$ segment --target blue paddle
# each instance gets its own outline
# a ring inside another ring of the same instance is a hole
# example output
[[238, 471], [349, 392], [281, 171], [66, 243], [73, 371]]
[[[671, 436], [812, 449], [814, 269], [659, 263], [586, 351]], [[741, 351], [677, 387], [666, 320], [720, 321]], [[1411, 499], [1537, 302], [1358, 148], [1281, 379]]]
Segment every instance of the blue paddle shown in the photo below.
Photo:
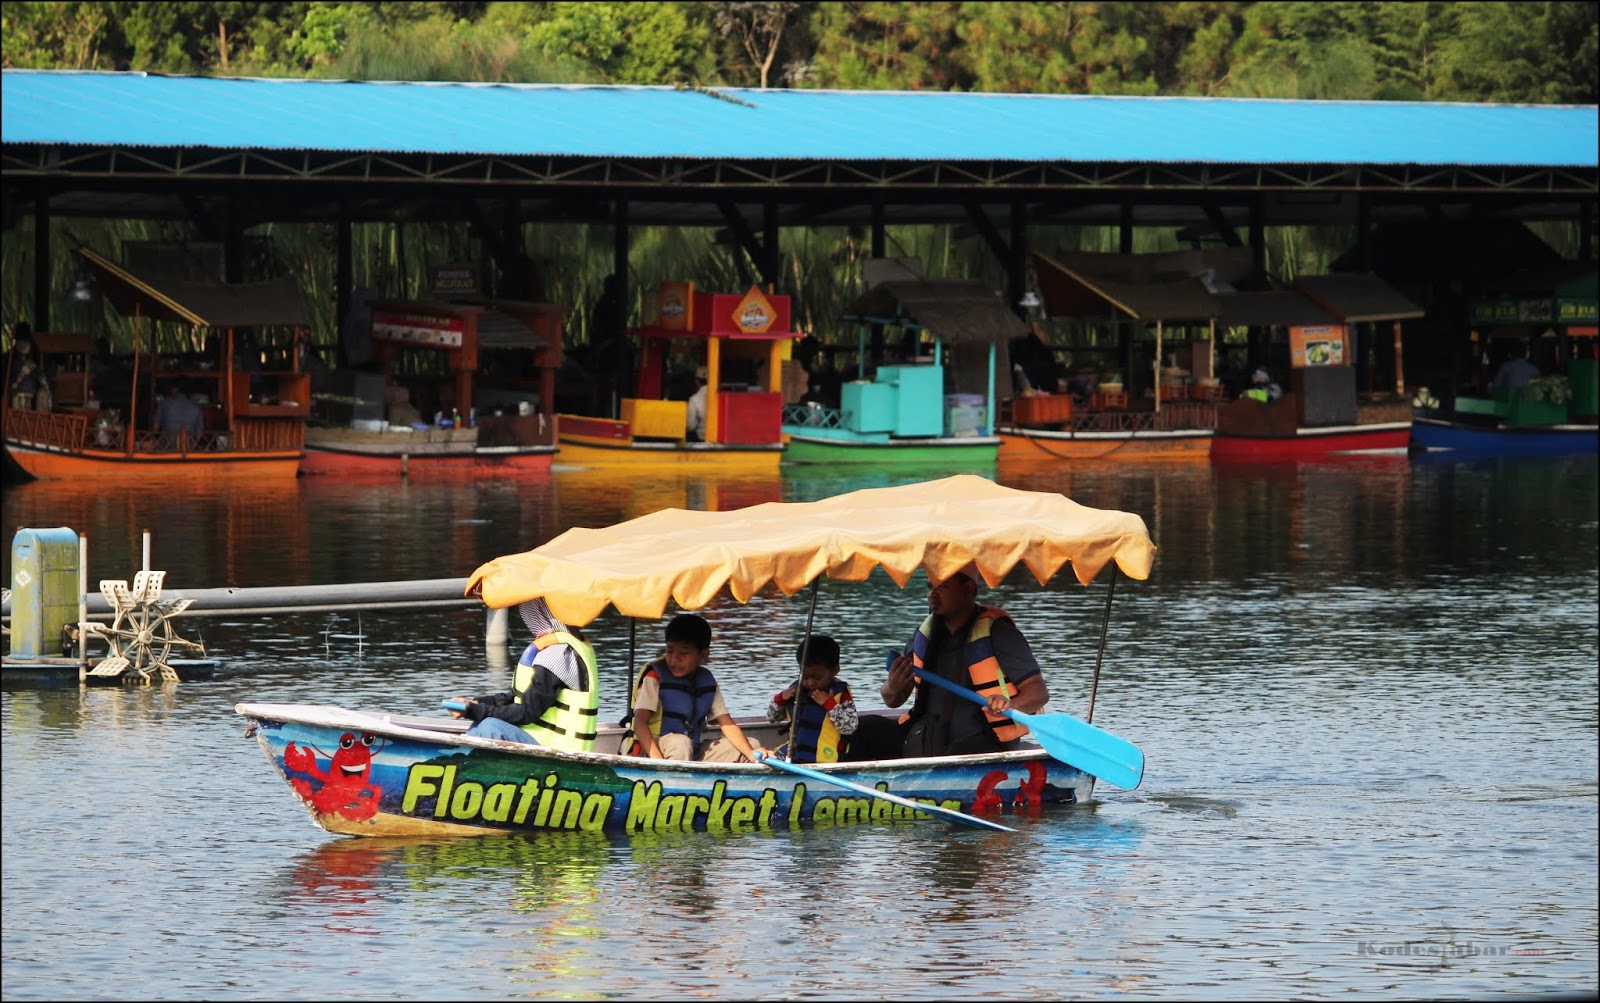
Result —
[[[1064, 713], [1033, 714], [1007, 709], [1004, 714], [1027, 728], [1053, 758], [1082, 770], [1117, 787], [1128, 790], [1137, 788], [1142, 779], [1144, 756], [1137, 746], [1104, 730]], [[988, 708], [988, 701], [977, 693], [933, 673], [919, 673], [917, 677]]]
[[758, 749], [756, 754], [759, 761], [768, 766], [860, 793], [919, 811], [940, 815], [965, 824], [1007, 832], [1016, 832], [1012, 828], [981, 818], [938, 806], [921, 803], [788, 762]]

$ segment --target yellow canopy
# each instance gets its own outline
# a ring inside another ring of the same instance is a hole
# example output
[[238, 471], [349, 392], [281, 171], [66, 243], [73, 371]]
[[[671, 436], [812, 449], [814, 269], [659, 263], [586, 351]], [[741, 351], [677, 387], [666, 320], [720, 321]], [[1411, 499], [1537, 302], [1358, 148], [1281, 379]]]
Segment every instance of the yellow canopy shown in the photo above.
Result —
[[1012, 489], [971, 474], [925, 482], [861, 490], [814, 502], [761, 504], [725, 513], [667, 509], [601, 529], [573, 528], [532, 551], [498, 558], [479, 567], [469, 579], [465, 592], [498, 609], [542, 596], [558, 619], [577, 627], [589, 623], [612, 604], [627, 617], [658, 619], [671, 599], [684, 609], [702, 609], [725, 587], [742, 604], [770, 583], [791, 596], [823, 574], [837, 580], [862, 581], [879, 565], [902, 588], [920, 566], [936, 582], [974, 561], [989, 584], [996, 584], [1021, 562], [1042, 585], [1069, 561], [1079, 581], [1087, 585], [1110, 560], [1132, 579], [1147, 579], [1155, 550], [1142, 518], [1133, 513], [1089, 508], [1056, 493]]

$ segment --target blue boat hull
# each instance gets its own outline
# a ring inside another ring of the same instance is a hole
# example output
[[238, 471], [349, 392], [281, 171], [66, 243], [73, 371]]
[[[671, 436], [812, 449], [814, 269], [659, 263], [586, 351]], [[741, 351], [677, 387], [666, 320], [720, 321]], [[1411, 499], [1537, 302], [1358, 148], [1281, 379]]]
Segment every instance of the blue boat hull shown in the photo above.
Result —
[[1418, 418], [1411, 425], [1410, 447], [1413, 451], [1452, 452], [1464, 454], [1518, 456], [1593, 454], [1600, 450], [1600, 427], [1594, 424], [1547, 426], [1511, 426], [1455, 422]]
[[[884, 800], [755, 765], [673, 762], [612, 755], [565, 753], [534, 746], [502, 743], [416, 726], [427, 722], [329, 707], [240, 704], [236, 711], [251, 721], [250, 733], [320, 827], [342, 835], [419, 836], [519, 831], [745, 831], [937, 818]], [[999, 754], [813, 767], [854, 783], [960, 812], [1023, 811], [1088, 800], [1094, 781], [1082, 771], [1054, 760], [1040, 748]]]

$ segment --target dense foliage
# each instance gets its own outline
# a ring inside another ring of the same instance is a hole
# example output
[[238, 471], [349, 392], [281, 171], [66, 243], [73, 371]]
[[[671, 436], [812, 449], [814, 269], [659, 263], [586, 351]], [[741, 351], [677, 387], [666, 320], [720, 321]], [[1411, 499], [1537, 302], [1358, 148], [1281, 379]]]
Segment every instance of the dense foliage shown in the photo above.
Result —
[[5, 67], [134, 70], [187, 74], [810, 87], [1557, 103], [1597, 103], [1600, 8], [1589, 2], [903, 2], [803, 3], [796, 2], [196, 3], [169, 2], [10, 2], [3, 8], [3, 60]]

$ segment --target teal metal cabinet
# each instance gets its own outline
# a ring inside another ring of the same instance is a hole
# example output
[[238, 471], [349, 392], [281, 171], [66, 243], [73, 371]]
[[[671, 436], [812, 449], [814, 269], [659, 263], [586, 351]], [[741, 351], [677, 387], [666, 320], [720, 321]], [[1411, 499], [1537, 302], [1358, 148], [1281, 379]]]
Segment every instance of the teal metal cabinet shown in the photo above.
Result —
[[895, 386], [896, 391], [894, 435], [910, 437], [937, 437], [943, 435], [945, 419], [943, 365], [905, 365], [901, 366], [880, 366], [877, 372], [877, 381]]
[[12, 616], [11, 653], [14, 657], [28, 659], [62, 654], [61, 639], [63, 625], [77, 622], [79, 601], [78, 586], [79, 537], [71, 528], [33, 529], [17, 530], [12, 547]]
[[842, 384], [840, 398], [843, 426], [850, 431], [869, 433], [894, 432], [896, 420], [896, 390], [894, 386], [880, 382], [853, 381]]

